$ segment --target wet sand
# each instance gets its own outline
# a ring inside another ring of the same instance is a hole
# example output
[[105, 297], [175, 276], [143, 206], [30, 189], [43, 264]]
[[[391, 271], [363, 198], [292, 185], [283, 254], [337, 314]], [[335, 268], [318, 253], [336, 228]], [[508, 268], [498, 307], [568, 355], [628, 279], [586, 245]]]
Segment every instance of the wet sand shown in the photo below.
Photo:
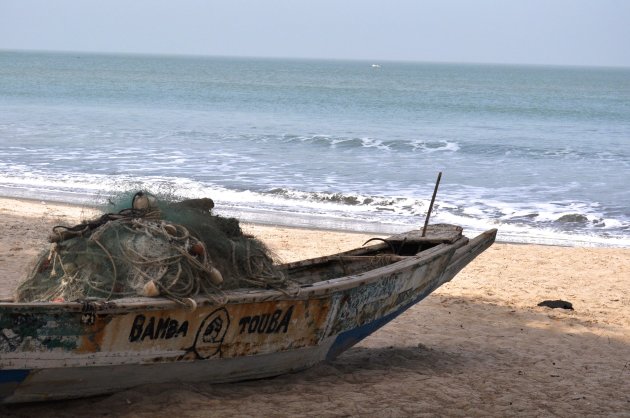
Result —
[[[331, 363], [324, 363], [303, 372], [262, 380], [220, 385], [148, 385], [106, 396], [69, 401], [0, 407], [0, 416], [102, 417], [329, 416], [630, 416], [630, 249], [577, 248], [497, 243], [462, 271], [455, 279]], [[46, 238], [53, 224], [71, 224], [95, 214], [84, 208], [31, 201], [0, 198], [0, 297], [8, 298], [19, 281], [36, 255], [47, 246]], [[371, 235], [255, 225], [244, 225], [244, 229], [262, 239], [286, 261], [328, 254], [359, 246]], [[536, 306], [545, 299], [561, 299], [573, 302], [573, 311]]]

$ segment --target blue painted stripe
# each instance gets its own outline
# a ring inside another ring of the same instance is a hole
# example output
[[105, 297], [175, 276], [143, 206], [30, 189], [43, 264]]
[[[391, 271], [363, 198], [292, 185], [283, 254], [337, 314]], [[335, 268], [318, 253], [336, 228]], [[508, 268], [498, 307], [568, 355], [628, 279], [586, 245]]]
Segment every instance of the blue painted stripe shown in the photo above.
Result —
[[407, 304], [402, 306], [397, 310], [386, 315], [371, 322], [350, 330], [343, 332], [339, 334], [330, 348], [326, 356], [326, 360], [332, 360], [342, 353], [394, 319], [408, 309], [426, 297], [435, 290], [436, 286], [432, 286], [419, 294], [416, 298]]
[[0, 370], [0, 384], [7, 383], [20, 383], [27, 377], [30, 372], [30, 369], [15, 369], [11, 370]]
[[26, 369], [15, 369], [11, 370], [0, 370], [0, 403], [6, 398], [13, 394], [17, 387], [26, 379], [30, 372], [30, 370]]

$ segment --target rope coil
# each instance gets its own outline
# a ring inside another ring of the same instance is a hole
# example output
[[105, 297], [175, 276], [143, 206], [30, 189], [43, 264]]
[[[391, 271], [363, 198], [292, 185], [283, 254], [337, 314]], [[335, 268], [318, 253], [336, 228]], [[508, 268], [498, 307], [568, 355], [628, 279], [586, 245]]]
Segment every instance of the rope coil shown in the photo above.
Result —
[[225, 302], [224, 290], [252, 286], [296, 292], [295, 286], [276, 268], [269, 250], [259, 241], [242, 233], [236, 219], [218, 217], [197, 208], [188, 209], [179, 202], [175, 208], [166, 204], [158, 208], [151, 206], [141, 209], [124, 209], [117, 213], [108, 213], [97, 219], [71, 227], [55, 226], [50, 237], [52, 247], [40, 256], [32, 272], [18, 287], [16, 299], [21, 302], [44, 301], [69, 301], [91, 299], [109, 300], [137, 296], [164, 296], [192, 309], [196, 307], [194, 296], [204, 296], [217, 303]]

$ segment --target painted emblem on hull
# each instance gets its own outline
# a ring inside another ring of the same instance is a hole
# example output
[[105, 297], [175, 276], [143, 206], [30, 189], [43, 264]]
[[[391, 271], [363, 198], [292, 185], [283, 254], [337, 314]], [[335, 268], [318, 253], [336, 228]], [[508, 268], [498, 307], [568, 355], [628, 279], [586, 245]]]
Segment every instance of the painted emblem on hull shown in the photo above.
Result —
[[229, 314], [225, 308], [219, 308], [208, 315], [202, 322], [198, 330], [193, 344], [192, 351], [194, 351], [198, 358], [206, 359], [220, 354], [222, 345], [230, 323]]

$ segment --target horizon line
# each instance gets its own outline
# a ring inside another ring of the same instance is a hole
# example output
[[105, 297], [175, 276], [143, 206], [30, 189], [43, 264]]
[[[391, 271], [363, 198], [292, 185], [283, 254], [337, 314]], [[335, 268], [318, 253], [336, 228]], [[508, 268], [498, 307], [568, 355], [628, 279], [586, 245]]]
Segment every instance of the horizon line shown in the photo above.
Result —
[[376, 58], [346, 58], [324, 57], [290, 56], [273, 55], [269, 56], [245, 55], [230, 55], [195, 53], [159, 52], [140, 52], [118, 51], [96, 51], [52, 49], [26, 49], [0, 48], [0, 52], [13, 52], [65, 54], [108, 55], [141, 56], [163, 57], [216, 58], [251, 59], [303, 60], [306, 61], [333, 61], [366, 62], [378, 64], [383, 63], [438, 64], [467, 65], [510, 66], [551, 67], [586, 68], [609, 69], [630, 69], [630, 65], [606, 64], [574, 64], [542, 63], [507, 62], [465, 61], [447, 60], [439, 61], [406, 59]]

